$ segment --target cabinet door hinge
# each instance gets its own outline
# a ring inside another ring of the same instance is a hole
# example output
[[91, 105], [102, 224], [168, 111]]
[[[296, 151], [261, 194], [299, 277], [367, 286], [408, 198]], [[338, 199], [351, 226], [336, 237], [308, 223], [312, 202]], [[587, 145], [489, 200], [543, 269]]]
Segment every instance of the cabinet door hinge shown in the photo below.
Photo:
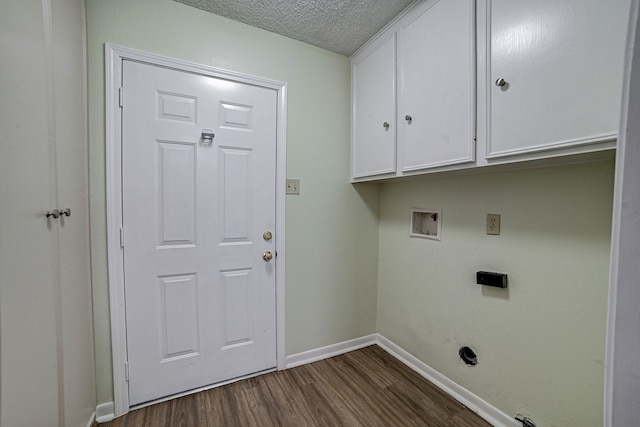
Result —
[[124, 230], [122, 227], [120, 230], [120, 247], [123, 248], [124, 248]]
[[128, 362], [129, 361], [125, 362], [125, 379], [128, 383], [129, 379], [129, 366]]
[[119, 87], [119, 107], [122, 108], [123, 108], [123, 87]]

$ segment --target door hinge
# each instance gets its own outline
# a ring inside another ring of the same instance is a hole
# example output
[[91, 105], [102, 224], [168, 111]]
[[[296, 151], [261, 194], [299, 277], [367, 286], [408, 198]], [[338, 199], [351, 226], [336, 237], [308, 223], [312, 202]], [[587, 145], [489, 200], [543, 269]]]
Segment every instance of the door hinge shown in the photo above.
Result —
[[123, 106], [123, 87], [119, 87], [119, 107], [122, 108]]
[[123, 248], [124, 248], [124, 230], [122, 227], [120, 230], [120, 247]]
[[128, 362], [125, 362], [125, 379], [128, 383], [129, 379], [129, 366]]

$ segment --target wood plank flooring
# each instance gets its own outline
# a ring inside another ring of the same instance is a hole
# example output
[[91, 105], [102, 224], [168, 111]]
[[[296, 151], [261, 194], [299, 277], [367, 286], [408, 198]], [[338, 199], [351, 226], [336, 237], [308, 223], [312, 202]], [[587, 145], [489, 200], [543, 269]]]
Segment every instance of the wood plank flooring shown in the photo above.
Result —
[[376, 345], [296, 368], [267, 374], [136, 410], [100, 427], [206, 427], [331, 426], [395, 426], [482, 427], [490, 425]]

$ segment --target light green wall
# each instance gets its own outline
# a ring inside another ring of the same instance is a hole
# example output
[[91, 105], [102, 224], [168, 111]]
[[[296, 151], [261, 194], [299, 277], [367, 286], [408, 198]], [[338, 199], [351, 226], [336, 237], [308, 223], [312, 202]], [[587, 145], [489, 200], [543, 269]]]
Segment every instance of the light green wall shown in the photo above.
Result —
[[[508, 414], [529, 413], [539, 426], [602, 426], [605, 336], [614, 162], [603, 162], [523, 171], [464, 176], [382, 185], [380, 192], [378, 331], [429, 365]], [[409, 220], [411, 207], [442, 209], [442, 242], [409, 238]], [[483, 287], [475, 284], [475, 272], [481, 270], [507, 272], [510, 286], [505, 290]], [[502, 233], [498, 236], [485, 235], [486, 213], [501, 213]], [[458, 348], [464, 345], [474, 348], [480, 361], [476, 367], [467, 367], [458, 357]]]
[[289, 355], [373, 333], [375, 328], [377, 269], [377, 187], [360, 186], [357, 190], [349, 184], [350, 67], [348, 58], [252, 27], [225, 19], [169, 0], [87, 0], [88, 31], [90, 151], [90, 197], [98, 403], [112, 401], [112, 382], [106, 250], [105, 152], [104, 129], [104, 76], [103, 43], [108, 42], [177, 58], [286, 82], [288, 88], [287, 176], [301, 179], [301, 196], [288, 196], [286, 204], [286, 351]]

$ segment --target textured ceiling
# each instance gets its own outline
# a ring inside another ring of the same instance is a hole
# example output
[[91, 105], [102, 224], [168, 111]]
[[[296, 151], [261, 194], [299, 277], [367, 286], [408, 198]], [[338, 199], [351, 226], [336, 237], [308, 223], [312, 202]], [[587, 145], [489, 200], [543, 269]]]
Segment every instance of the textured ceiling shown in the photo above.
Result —
[[411, 0], [239, 0], [174, 0], [181, 3], [298, 40], [338, 53], [349, 56], [353, 53], [413, 1]]

